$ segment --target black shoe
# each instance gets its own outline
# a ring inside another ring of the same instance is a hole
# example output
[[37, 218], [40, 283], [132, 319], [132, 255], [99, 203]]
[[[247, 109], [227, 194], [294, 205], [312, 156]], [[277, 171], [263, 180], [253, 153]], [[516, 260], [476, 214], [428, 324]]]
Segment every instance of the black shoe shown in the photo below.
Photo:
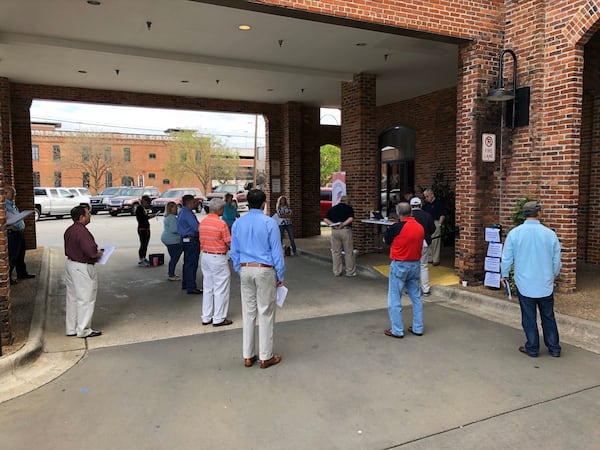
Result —
[[76, 335], [76, 333], [71, 333], [73, 334], [66, 334], [67, 337], [75, 337]]
[[218, 323], [213, 323], [213, 327], [218, 327], [231, 325], [234, 322], [225, 318], [222, 322]]
[[212, 322], [212, 319], [206, 322], [205, 323], [203, 320], [202, 325], [205, 326], [212, 324], [213, 320]]
[[188, 289], [187, 294], [191, 295], [198, 294], [202, 294], [203, 291], [200, 289], [195, 289], [193, 290], [189, 290]]
[[11, 278], [10, 281], [10, 285], [14, 285], [18, 284], [18, 281], [16, 280]]
[[86, 336], [81, 337], [84, 338], [90, 338], [100, 336], [102, 335], [102, 332], [100, 331], [96, 331], [92, 330], [91, 333]]
[[539, 355], [534, 355], [529, 353], [524, 346], [521, 346], [518, 348], [519, 352], [520, 352], [529, 356], [533, 358], [535, 358]]
[[431, 293], [430, 291], [426, 292], [422, 292], [422, 294], [420, 294], [424, 297], [428, 297], [432, 294]]
[[408, 331], [414, 335], [419, 336], [423, 336], [423, 333], [418, 333], [413, 331], [412, 327], [408, 327]]
[[27, 279], [31, 279], [36, 277], [36, 275], [34, 274], [26, 274], [22, 275], [18, 275], [18, 280]]

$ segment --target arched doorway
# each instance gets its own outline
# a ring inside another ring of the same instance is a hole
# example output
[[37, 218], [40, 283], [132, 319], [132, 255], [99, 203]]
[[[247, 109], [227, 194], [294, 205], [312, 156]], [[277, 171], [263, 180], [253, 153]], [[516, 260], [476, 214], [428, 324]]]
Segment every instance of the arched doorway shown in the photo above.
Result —
[[381, 133], [379, 137], [380, 159], [381, 170], [380, 175], [380, 197], [379, 202], [380, 210], [384, 216], [395, 215], [395, 205], [402, 201], [407, 194], [414, 194], [416, 133], [413, 128], [398, 125], [388, 129]]

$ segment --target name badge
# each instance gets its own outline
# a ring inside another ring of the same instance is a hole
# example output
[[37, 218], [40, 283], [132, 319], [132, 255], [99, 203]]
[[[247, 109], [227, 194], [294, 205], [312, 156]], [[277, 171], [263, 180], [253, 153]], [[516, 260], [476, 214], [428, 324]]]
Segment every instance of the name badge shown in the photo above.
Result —
[[189, 238], [183, 238], [183, 242], [186, 243], [192, 242], [191, 241], [191, 239]]

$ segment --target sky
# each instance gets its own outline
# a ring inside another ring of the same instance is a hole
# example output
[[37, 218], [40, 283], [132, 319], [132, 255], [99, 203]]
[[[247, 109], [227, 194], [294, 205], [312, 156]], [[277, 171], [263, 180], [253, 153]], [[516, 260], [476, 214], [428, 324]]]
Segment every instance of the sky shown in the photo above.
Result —
[[[161, 135], [169, 128], [195, 129], [204, 134], [210, 134], [220, 138], [226, 146], [234, 148], [253, 148], [255, 125], [257, 130], [257, 147], [265, 146], [265, 124], [262, 116], [228, 113], [173, 110], [154, 108], [147, 108], [105, 105], [39, 100], [34, 100], [30, 110], [31, 120], [40, 122], [58, 122], [62, 124], [61, 130], [70, 131], [90, 131]], [[340, 110], [324, 108], [321, 111], [321, 123], [340, 125]]]

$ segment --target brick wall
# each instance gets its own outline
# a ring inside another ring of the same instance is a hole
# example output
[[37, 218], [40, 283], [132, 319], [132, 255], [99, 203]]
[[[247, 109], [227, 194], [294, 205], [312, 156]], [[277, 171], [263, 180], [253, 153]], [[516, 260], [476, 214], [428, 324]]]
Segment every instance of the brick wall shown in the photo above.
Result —
[[[6, 211], [4, 207], [4, 203], [5, 199], [4, 190], [5, 185], [12, 182], [11, 178], [12, 174], [12, 166], [10, 134], [7, 130], [10, 130], [10, 89], [8, 79], [0, 77], [0, 185], [3, 189], [0, 189], [0, 223], [4, 224], [6, 219]], [[0, 337], [1, 345], [9, 345], [12, 340], [11, 317], [11, 304], [9, 299], [10, 291], [9, 275], [8, 254], [7, 235], [4, 226], [0, 232]]]

